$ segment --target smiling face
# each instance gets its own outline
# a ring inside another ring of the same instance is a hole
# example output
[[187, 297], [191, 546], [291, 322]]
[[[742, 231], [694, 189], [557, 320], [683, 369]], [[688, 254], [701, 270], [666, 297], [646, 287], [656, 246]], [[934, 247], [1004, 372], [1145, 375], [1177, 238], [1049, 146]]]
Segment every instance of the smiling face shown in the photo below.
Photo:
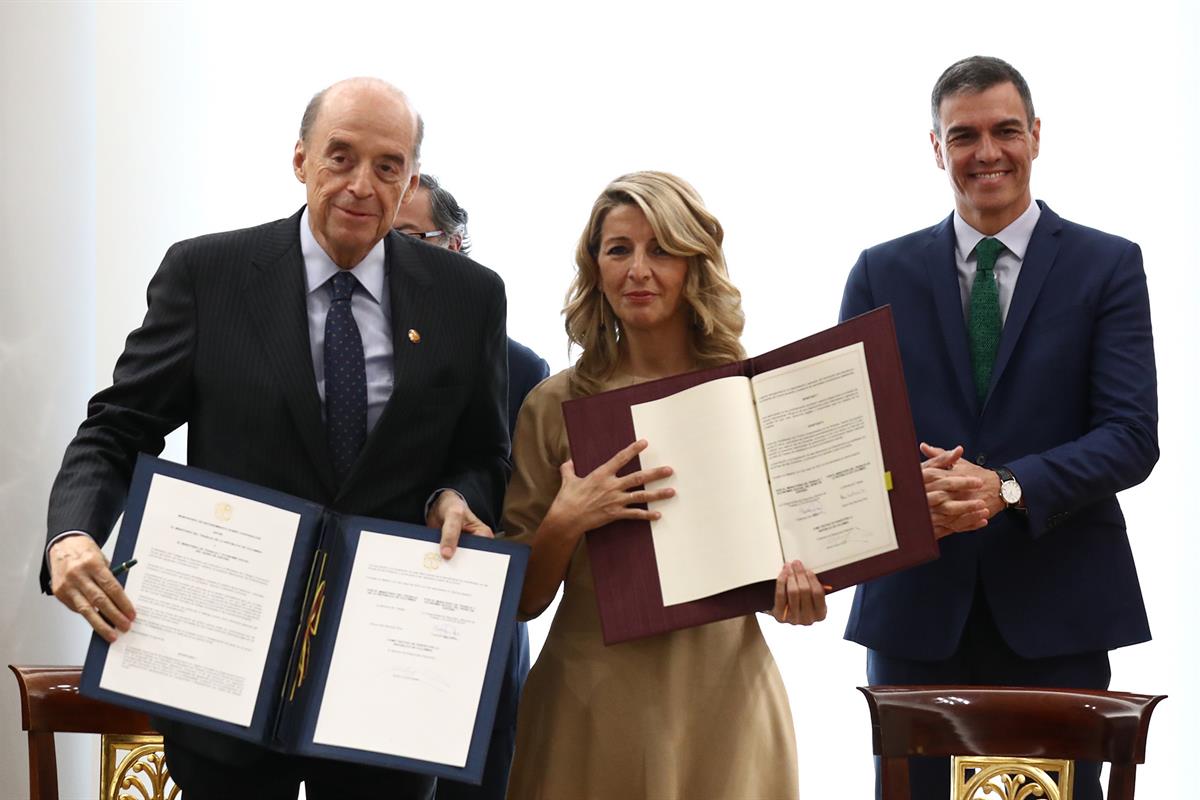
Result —
[[958, 212], [972, 227], [987, 235], [996, 234], [1023, 213], [1031, 203], [1030, 182], [1032, 162], [1037, 156], [1040, 142], [1040, 120], [1035, 118], [1030, 126], [1025, 106], [1015, 86], [1010, 82], [1003, 82], [980, 92], [962, 92], [946, 97], [939, 109], [941, 129], [930, 134], [938, 166], [947, 172], [955, 195]]
[[388, 232], [402, 200], [416, 190], [419, 168], [414, 158], [416, 118], [403, 96], [386, 86], [367, 81], [352, 81], [329, 88], [307, 139], [296, 143], [293, 164], [296, 177], [306, 185], [309, 224], [318, 243], [340, 268], [355, 267]]
[[665, 331], [677, 329], [686, 332], [687, 326], [686, 304], [683, 299], [682, 292], [688, 269], [686, 257], [669, 254], [659, 244], [655, 233], [642, 210], [634, 204], [622, 204], [614, 207], [606, 214], [602, 225], [597, 256], [602, 291], [625, 331]]

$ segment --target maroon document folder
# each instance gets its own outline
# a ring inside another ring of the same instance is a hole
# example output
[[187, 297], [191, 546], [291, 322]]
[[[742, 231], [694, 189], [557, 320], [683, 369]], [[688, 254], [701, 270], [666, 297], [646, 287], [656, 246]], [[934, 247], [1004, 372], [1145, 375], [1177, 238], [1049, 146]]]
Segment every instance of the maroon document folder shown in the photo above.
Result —
[[[891, 473], [893, 487], [889, 494], [898, 549], [819, 574], [821, 581], [837, 590], [936, 558], [938, 554], [923, 487], [919, 455], [890, 308], [885, 306], [809, 337], [748, 360], [567, 401], [562, 407], [576, 473], [585, 476], [635, 439], [630, 406], [662, 398], [704, 382], [737, 375], [749, 377], [859, 342], [863, 342], [885, 469]], [[624, 519], [585, 534], [605, 643], [612, 644], [770, 609], [774, 598], [774, 580], [751, 584], [705, 598], [664, 607], [649, 522]], [[622, 474], [641, 469], [636, 459]]]

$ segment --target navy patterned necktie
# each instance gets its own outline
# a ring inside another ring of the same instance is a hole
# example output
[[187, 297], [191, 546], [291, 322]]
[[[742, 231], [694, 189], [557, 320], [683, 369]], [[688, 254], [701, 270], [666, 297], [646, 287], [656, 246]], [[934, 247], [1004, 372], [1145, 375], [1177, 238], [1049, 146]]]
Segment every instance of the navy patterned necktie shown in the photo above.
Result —
[[997, 286], [994, 269], [999, 254], [1005, 246], [995, 238], [984, 238], [975, 246], [976, 270], [970, 294], [968, 325], [972, 371], [978, 398], [982, 405], [986, 397], [1001, 333], [1002, 325]]
[[330, 280], [332, 300], [326, 317], [324, 339], [324, 380], [327, 435], [335, 472], [339, 481], [343, 480], [357, 457], [366, 438], [367, 424], [367, 399], [364, 352], [360, 332], [351, 311], [351, 298], [359, 281], [349, 272], [340, 270]]

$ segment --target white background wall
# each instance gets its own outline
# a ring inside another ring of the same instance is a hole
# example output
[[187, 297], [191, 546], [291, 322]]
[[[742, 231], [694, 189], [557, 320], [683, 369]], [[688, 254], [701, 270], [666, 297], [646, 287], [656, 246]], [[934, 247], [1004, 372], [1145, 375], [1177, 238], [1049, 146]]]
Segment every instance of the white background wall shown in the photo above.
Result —
[[[35, 593], [48, 485], [91, 392], [106, 383], [125, 335], [142, 318], [144, 286], [171, 241], [288, 215], [303, 203], [303, 190], [291, 175], [290, 157], [301, 110], [312, 92], [342, 77], [364, 73], [387, 78], [412, 94], [428, 125], [423, 163], [470, 209], [476, 259], [500, 271], [508, 283], [511, 335], [542, 353], [556, 370], [570, 363], [558, 311], [572, 271], [572, 249], [595, 195], [613, 176], [639, 168], [667, 169], [693, 182], [726, 227], [728, 263], [746, 298], [748, 351], [761, 352], [834, 323], [845, 275], [861, 248], [937, 221], [952, 209], [945, 175], [934, 167], [927, 138], [929, 89], [944, 66], [975, 51], [1003, 56], [1027, 76], [1044, 127], [1033, 192], [1065, 217], [1130, 237], [1143, 245], [1154, 313], [1160, 377], [1162, 459], [1148, 483], [1123, 495], [1156, 640], [1114, 654], [1114, 689], [1172, 694], [1155, 715], [1141, 797], [1181, 795], [1200, 705], [1191, 677], [1200, 649], [1192, 568], [1200, 552], [1187, 499], [1194, 491], [1190, 457], [1200, 446], [1193, 319], [1200, 308], [1192, 234], [1199, 218], [1200, 14], [1187, 0], [1129, 3], [1010, 2], [1001, 4], [844, 3], [836, 7], [746, 1], [734, 3], [357, 4], [6, 4], [0, 8], [0, 454], [0, 502], [9, 519], [10, 557], [0, 568], [0, 662], [80, 662], [87, 640], [79, 624]], [[830, 621], [807, 630], [763, 623], [790, 691], [799, 740], [802, 796], [866, 797], [871, 787], [868, 714], [853, 685], [863, 682], [863, 651], [840, 638], [850, 596], [832, 597]], [[24, 781], [25, 753], [11, 682], [0, 694], [0, 795]], [[90, 795], [95, 760], [89, 746], [64, 755], [64, 798]], [[531, 627], [536, 648], [550, 620], [545, 616]], [[178, 436], [167, 456], [184, 457]]]
[[[80, 618], [41, 596], [36, 583], [44, 545], [45, 501], [65, 443], [82, 414], [83, 402], [102, 379], [95, 372], [96, 313], [95, 224], [95, 14], [85, 8], [28, 8], [0, 7], [0, 420], [0, 509], [6, 546], [0, 566], [0, 712], [0, 798], [27, 797], [27, 754], [15, 682], [4, 667], [9, 663], [40, 664], [81, 663], [87, 634]], [[88, 736], [60, 736], [63, 799], [94, 796], [99, 747]]]

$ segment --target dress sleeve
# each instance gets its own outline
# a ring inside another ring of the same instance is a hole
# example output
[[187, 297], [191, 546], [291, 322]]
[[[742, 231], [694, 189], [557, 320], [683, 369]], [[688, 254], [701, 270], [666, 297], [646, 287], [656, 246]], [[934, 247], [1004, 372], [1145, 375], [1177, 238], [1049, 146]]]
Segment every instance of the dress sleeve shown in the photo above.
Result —
[[513, 471], [506, 495], [503, 516], [504, 537], [517, 541], [528, 541], [541, 523], [561, 485], [560, 466], [570, 458], [561, 406], [568, 397], [568, 373], [563, 372], [541, 383], [531, 392], [522, 406], [516, 425], [512, 451]]

